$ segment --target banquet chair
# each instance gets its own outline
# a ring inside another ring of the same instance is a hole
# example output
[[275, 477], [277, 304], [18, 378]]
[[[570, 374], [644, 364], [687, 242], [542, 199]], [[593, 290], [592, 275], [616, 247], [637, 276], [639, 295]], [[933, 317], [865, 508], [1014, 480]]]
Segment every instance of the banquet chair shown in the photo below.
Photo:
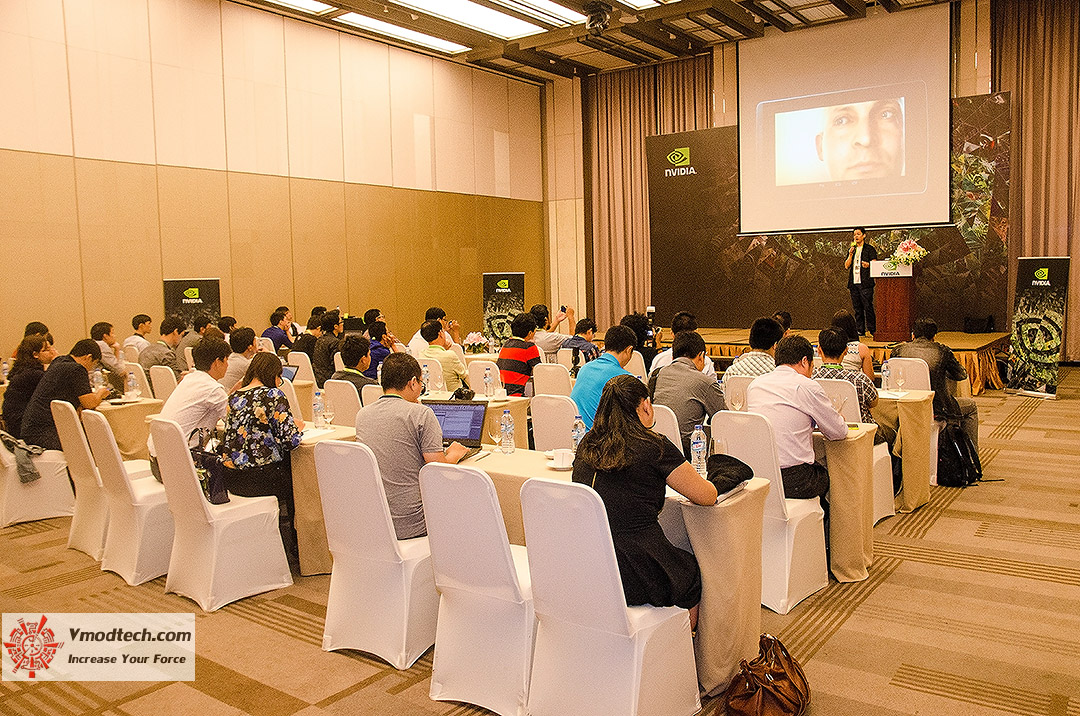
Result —
[[629, 372], [642, 380], [647, 380], [648, 376], [648, 372], [642, 355], [639, 351], [634, 350], [630, 360], [624, 368]]
[[627, 606], [604, 505], [598, 494], [586, 485], [532, 478], [521, 487], [520, 498], [536, 616], [538, 621], [527, 707], [529, 716], [563, 716], [567, 714], [599, 714], [688, 716], [701, 710], [688, 612], [680, 607]]
[[326, 440], [315, 445], [315, 462], [329, 548], [333, 559], [322, 646], [323, 650], [354, 649], [374, 654], [400, 670], [407, 669], [434, 644], [439, 597], [436, 591], [427, 537], [397, 540], [377, 462], [370, 448], [358, 442]]
[[143, 398], [152, 398], [154, 394], [152, 390], [148, 379], [142, 366], [136, 362], [128, 362], [125, 366], [127, 372], [135, 375], [137, 385]]
[[174, 533], [165, 591], [179, 594], [195, 601], [203, 611], [212, 612], [234, 601], [256, 594], [289, 586], [293, 584], [278, 525], [278, 502], [274, 496], [244, 497], [230, 494], [228, 503], [217, 505], [208, 503], [200, 486], [186, 438], [175, 421], [154, 417], [150, 427], [174, 528]]
[[503, 716], [516, 716], [523, 711], [527, 698], [535, 632], [535, 623], [526, 547], [510, 544], [492, 479], [481, 469], [433, 462], [420, 469], [419, 479], [424, 506], [434, 577], [440, 596], [430, 691], [431, 699], [477, 704]]
[[296, 379], [301, 380], [314, 381], [315, 379], [309, 356], [302, 351], [292, 350], [287, 357], [287, 364], [298, 367]]
[[273, 342], [270, 338], [262, 337], [261, 336], [256, 338], [257, 350], [260, 351], [272, 353], [277, 353]]
[[346, 380], [327, 380], [324, 386], [324, 398], [332, 404], [334, 411], [333, 424], [337, 425], [354, 426], [356, 415], [361, 406], [360, 397], [355, 385], [351, 382]]
[[84, 432], [74, 407], [66, 401], [52, 400], [51, 410], [75, 492], [74, 510], [67, 547], [84, 552], [96, 561], [101, 561], [109, 518], [108, 503]]
[[169, 512], [164, 486], [155, 479], [131, 479], [126, 471], [113, 433], [105, 416], [95, 410], [83, 410], [82, 422], [95, 459], [108, 507], [109, 516], [101, 568], [119, 574], [130, 586], [138, 585], [167, 573], [173, 540], [173, 518]]
[[450, 350], [451, 350], [457, 354], [463, 365], [467, 364], [465, 357], [463, 346], [455, 342], [451, 344]]
[[163, 401], [167, 401], [169, 397], [175, 389], [177, 385], [176, 377], [174, 371], [170, 368], [166, 366], [155, 365], [150, 367], [150, 379], [153, 386], [153, 391], [154, 397]]
[[[888, 386], [883, 385], [882, 389], [893, 390], [932, 390], [928, 366], [926, 362], [920, 358], [889, 357], [888, 362], [890, 369], [890, 382]], [[902, 388], [897, 384], [901, 379], [905, 382]]]
[[742, 408], [746, 408], [746, 390], [749, 385], [757, 376], [732, 375], [727, 377], [724, 382], [723, 390], [725, 398], [725, 403], [729, 409], [733, 409], [736, 403]]
[[817, 381], [831, 401], [842, 400], [841, 415], [846, 422], [855, 423], [862, 422], [860, 405], [857, 390], [854, 384], [846, 380], [840, 379], [818, 379]]
[[419, 358], [418, 362], [422, 369], [427, 365], [429, 384], [427, 387], [428, 392], [439, 390], [445, 390], [445, 381], [441, 364], [437, 359], [423, 358]]
[[533, 372], [534, 391], [535, 395], [555, 395], [570, 396], [572, 388], [569, 370], [564, 366], [558, 363], [548, 363], [535, 366]]
[[[560, 364], [567, 368], [568, 371], [572, 369], [572, 360], [573, 348], [560, 348], [556, 353], [556, 363]], [[584, 364], [583, 359], [579, 365]]]
[[188, 346], [184, 348], [184, 355], [187, 366], [189, 370], [194, 370], [195, 368], [193, 356], [193, 346]]
[[361, 405], [364, 406], [370, 405], [377, 401], [382, 396], [383, 392], [381, 386], [375, 384], [371, 385], [365, 385], [361, 390]]
[[652, 430], [665, 436], [677, 447], [682, 451], [683, 447], [681, 433], [677, 418], [673, 410], [668, 406], [657, 404], [653, 404], [654, 416], [655, 420]]
[[37, 480], [24, 484], [18, 476], [14, 455], [0, 442], [0, 528], [20, 523], [73, 515], [74, 497], [66, 468], [66, 463], [62, 451], [48, 450], [38, 456], [32, 457], [32, 461], [40, 476]]
[[139, 356], [139, 351], [137, 347], [133, 345], [124, 346], [124, 355], [126, 363], [137, 363]]
[[771, 483], [765, 506], [762, 541], [762, 587], [761, 604], [783, 615], [804, 599], [828, 585], [829, 578], [825, 552], [824, 513], [818, 499], [785, 499], [775, 438], [771, 424], [765, 416], [756, 413], [725, 411], [715, 413], [712, 423], [714, 450], [740, 459], [753, 469], [754, 476], [769, 479]]
[[575, 418], [578, 414], [578, 408], [572, 399], [563, 395], [536, 395], [530, 402], [533, 432], [534, 448], [538, 451], [546, 451], [558, 449], [571, 449], [573, 445], [572, 431]]
[[342, 371], [344, 370], [345, 366], [342, 358], [340, 352], [335, 352], [333, 358], [335, 372]]
[[292, 382], [282, 377], [280, 388], [285, 395], [289, 403], [290, 412], [294, 419], [303, 417], [303, 413], [301, 407], [298, 397]]
[[479, 395], [484, 395], [484, 377], [486, 368], [490, 368], [492, 374], [494, 387], [496, 390], [504, 388], [501, 378], [500, 372], [496, 362], [487, 360], [475, 360], [467, 365], [469, 386]]

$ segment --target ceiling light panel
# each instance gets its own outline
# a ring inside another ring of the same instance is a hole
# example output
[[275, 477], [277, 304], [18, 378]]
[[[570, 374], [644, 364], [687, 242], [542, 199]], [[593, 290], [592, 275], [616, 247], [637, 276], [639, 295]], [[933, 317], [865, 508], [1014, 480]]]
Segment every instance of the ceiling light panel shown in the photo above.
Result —
[[617, 0], [620, 4], [636, 10], [641, 10], [658, 6], [660, 4], [652, 0]]
[[559, 26], [566, 26], [585, 22], [586, 16], [550, 0], [493, 0], [496, 4], [532, 17], [538, 20]]
[[467, 0], [393, 0], [394, 4], [409, 8], [507, 40], [514, 39], [543, 32], [544, 28]]
[[330, 10], [337, 9], [332, 6], [315, 0], [267, 0], [267, 2], [292, 9], [313, 14], [319, 14]]
[[375, 19], [353, 12], [349, 12], [333, 19], [340, 22], [409, 43], [449, 54], [456, 54], [470, 50], [471, 48], [442, 39]]

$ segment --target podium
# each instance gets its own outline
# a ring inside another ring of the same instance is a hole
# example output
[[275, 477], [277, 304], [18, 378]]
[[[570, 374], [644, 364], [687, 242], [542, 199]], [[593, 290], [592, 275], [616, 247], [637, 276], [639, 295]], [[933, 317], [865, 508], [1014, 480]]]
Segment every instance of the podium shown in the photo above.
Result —
[[871, 261], [870, 273], [875, 282], [875, 295], [876, 329], [874, 336], [875, 341], [889, 342], [910, 341], [916, 313], [916, 291], [914, 266], [897, 265], [890, 260]]

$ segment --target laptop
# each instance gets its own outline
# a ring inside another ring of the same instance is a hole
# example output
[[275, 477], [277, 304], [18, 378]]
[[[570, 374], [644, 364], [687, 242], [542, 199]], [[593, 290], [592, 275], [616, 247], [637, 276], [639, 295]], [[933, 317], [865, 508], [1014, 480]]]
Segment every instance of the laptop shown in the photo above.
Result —
[[282, 378], [293, 382], [298, 371], [298, 367], [293, 365], [284, 364], [282, 367]]
[[365, 329], [365, 325], [362, 317], [347, 317], [343, 319], [343, 331], [346, 333], [362, 333]]
[[483, 401], [451, 401], [425, 400], [423, 404], [433, 409], [442, 429], [444, 450], [455, 440], [469, 449], [462, 461], [480, 452], [484, 429], [484, 421], [487, 404]]

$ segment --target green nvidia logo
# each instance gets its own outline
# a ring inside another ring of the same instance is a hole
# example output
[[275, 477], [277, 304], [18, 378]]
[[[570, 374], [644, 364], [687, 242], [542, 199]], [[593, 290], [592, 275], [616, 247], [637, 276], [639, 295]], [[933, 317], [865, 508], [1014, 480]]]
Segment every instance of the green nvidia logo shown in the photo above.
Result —
[[498, 281], [497, 285], [499, 288], [506, 289], [509, 287], [509, 283], [508, 279], [503, 279]]
[[690, 162], [690, 151], [688, 147], [673, 149], [667, 156], [667, 160], [674, 166], [678, 167], [683, 166], [689, 166]]
[[193, 299], [199, 298], [200, 289], [196, 287], [193, 287], [185, 290], [183, 295], [188, 298]]
[[1035, 278], [1040, 280], [1044, 280], [1048, 279], [1049, 272], [1048, 268], [1043, 267], [1036, 270], [1034, 274]]

